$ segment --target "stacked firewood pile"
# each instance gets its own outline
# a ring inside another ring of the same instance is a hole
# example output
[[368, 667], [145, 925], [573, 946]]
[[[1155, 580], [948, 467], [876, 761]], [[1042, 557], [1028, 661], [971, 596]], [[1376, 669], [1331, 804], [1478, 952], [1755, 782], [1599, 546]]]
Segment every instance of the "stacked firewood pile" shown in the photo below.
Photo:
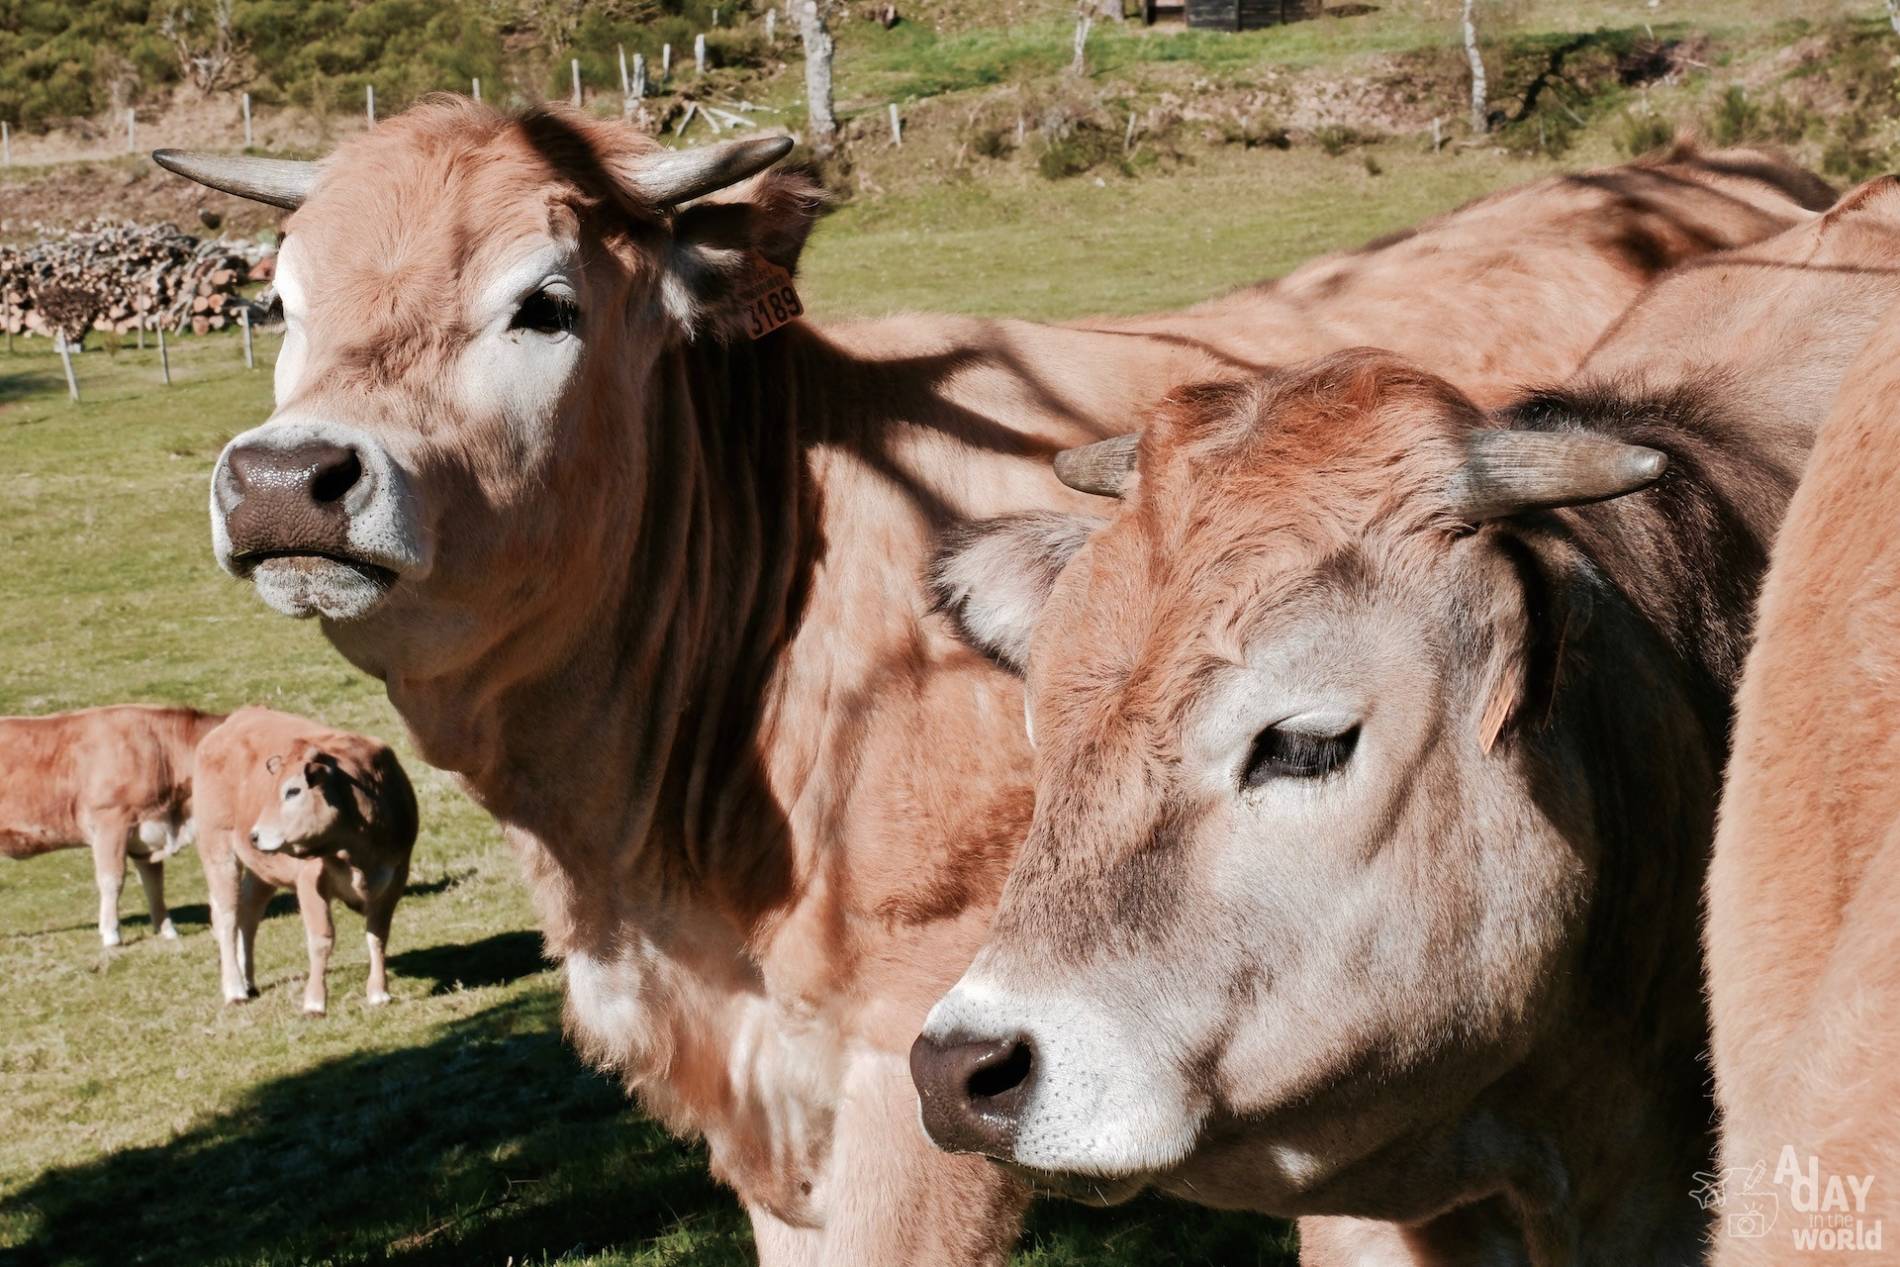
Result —
[[0, 329], [9, 333], [50, 336], [61, 331], [77, 342], [91, 329], [129, 332], [140, 329], [203, 333], [234, 324], [247, 302], [237, 291], [248, 280], [259, 249], [255, 244], [218, 239], [201, 241], [169, 224], [145, 225], [100, 222], [68, 230], [47, 230], [31, 245], [0, 245]]

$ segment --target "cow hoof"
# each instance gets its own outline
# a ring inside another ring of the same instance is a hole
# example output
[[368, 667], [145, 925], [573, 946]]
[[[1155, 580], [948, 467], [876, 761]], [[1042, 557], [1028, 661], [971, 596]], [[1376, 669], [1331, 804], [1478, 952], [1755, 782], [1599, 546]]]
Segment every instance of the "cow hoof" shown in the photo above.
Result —
[[179, 935], [173, 923], [168, 919], [160, 927], [158, 934], [162, 939], [174, 941], [178, 940]]
[[327, 1010], [325, 1004], [306, 1001], [303, 1005], [302, 1012], [307, 1017], [318, 1018], [325, 1017]]
[[391, 1000], [391, 995], [386, 992], [372, 992], [367, 995], [367, 1005], [372, 1006], [382, 1006], [388, 1004]]
[[104, 948], [118, 948], [122, 943], [122, 936], [117, 929], [101, 933], [101, 941]]
[[244, 1004], [249, 1002], [249, 997], [247, 994], [226, 992], [224, 998], [226, 1006], [234, 1006]]

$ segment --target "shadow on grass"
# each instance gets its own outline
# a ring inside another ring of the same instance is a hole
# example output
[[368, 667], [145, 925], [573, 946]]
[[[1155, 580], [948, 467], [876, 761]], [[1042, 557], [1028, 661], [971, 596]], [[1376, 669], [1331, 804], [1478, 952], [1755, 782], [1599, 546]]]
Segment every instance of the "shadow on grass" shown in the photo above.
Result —
[[441, 945], [391, 954], [388, 962], [390, 971], [405, 981], [433, 980], [430, 994], [450, 993], [459, 988], [472, 989], [506, 984], [547, 969], [548, 964], [542, 953], [542, 939], [537, 931], [513, 930], [461, 945]]
[[[582, 1069], [558, 1036], [556, 992], [541, 989], [446, 1026], [433, 1041], [408, 1049], [356, 1053], [259, 1087], [227, 1114], [199, 1122], [162, 1146], [131, 1149], [43, 1174], [0, 1203], [0, 1258], [12, 1267], [74, 1267], [347, 1264], [484, 1267], [596, 1257], [611, 1265], [734, 1267], [755, 1262], [744, 1216], [732, 1195], [709, 1179], [704, 1150], [678, 1142], [632, 1109], [617, 1086]], [[1284, 1267], [1293, 1261], [1275, 1225], [1149, 1199], [1110, 1211], [1050, 1204], [1036, 1210], [1018, 1262], [1039, 1267]], [[510, 972], [539, 957], [539, 945], [502, 936], [475, 943], [475, 962]]]
[[29, 397], [64, 390], [63, 371], [56, 360], [50, 366], [36, 361], [31, 368], [15, 365], [7, 365], [0, 362], [0, 404], [9, 403]]

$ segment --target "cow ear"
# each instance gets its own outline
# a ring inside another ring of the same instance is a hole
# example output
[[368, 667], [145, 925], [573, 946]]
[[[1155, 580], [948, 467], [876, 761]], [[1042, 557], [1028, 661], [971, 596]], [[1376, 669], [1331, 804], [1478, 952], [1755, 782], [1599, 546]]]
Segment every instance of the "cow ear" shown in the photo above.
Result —
[[825, 203], [825, 194], [807, 177], [797, 172], [770, 170], [680, 209], [675, 215], [665, 294], [668, 307], [692, 335], [709, 334], [730, 338], [761, 337], [801, 312], [792, 285], [804, 244]]
[[285, 760], [281, 754], [273, 754], [266, 759], [265, 765], [268, 773], [274, 775], [280, 771]]
[[1034, 624], [1062, 571], [1105, 519], [1092, 516], [1033, 512], [962, 524], [944, 531], [927, 579], [934, 607], [948, 614], [963, 641], [1004, 667], [1021, 675], [1026, 666]]

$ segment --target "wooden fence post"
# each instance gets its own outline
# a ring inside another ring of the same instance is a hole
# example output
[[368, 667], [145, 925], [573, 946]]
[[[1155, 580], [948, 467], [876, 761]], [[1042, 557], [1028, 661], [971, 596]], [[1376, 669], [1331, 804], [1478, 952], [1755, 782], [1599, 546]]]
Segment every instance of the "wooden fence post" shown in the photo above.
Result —
[[623, 43], [617, 46], [618, 63], [621, 88], [623, 97], [629, 96], [631, 92], [631, 86], [627, 59]]
[[77, 404], [80, 399], [79, 390], [72, 363], [70, 346], [61, 330], [55, 333], [56, 347], [62, 359], [71, 401]]
[[373, 84], [367, 84], [366, 89], [366, 111], [368, 126], [374, 127], [376, 120], [375, 97]]
[[9, 169], [12, 165], [10, 142], [10, 129], [8, 124], [0, 121], [0, 154], [3, 154], [4, 164]]
[[631, 85], [631, 98], [635, 101], [643, 100], [647, 90], [647, 71], [644, 55], [636, 53], [633, 60], [633, 71]]
[[136, 118], [134, 109], [129, 107], [126, 111], [127, 141], [127, 152], [132, 153], [136, 151]]
[[582, 104], [582, 92], [580, 68], [578, 59], [571, 59], [572, 106], [579, 108]]
[[165, 337], [164, 318], [162, 314], [155, 322], [163, 383], [168, 386], [172, 384], [172, 379], [169, 364], [168, 350]]
[[663, 44], [662, 55], [661, 79], [663, 83], [670, 78], [672, 58], [670, 43]]
[[768, 9], [765, 16], [765, 37], [768, 44], [775, 43], [777, 14], [777, 9]]
[[695, 45], [694, 50], [696, 75], [703, 75], [706, 67], [706, 35], [702, 33], [695, 37]]
[[893, 145], [901, 148], [902, 142], [902, 124], [898, 106], [895, 102], [889, 104], [889, 119]]
[[255, 370], [253, 347], [253, 335], [250, 317], [250, 306], [248, 302], [238, 310], [242, 330], [244, 358], [247, 370]]
[[481, 82], [479, 76], [472, 78], [472, 99], [477, 103], [481, 102]]
[[246, 92], [241, 95], [244, 146], [247, 150], [253, 147], [253, 131], [250, 93]]

